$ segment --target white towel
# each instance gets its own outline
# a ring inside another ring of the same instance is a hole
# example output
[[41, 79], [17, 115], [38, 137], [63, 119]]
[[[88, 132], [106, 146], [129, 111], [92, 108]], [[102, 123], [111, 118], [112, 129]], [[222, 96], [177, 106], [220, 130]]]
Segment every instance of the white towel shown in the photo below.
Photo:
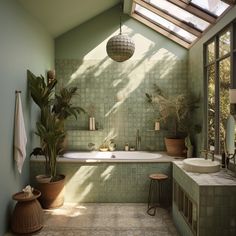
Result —
[[23, 165], [26, 155], [26, 148], [27, 138], [25, 128], [23, 113], [22, 109], [21, 98], [19, 91], [18, 93], [16, 93], [15, 115], [14, 132], [14, 158], [16, 162], [19, 173], [21, 173]]

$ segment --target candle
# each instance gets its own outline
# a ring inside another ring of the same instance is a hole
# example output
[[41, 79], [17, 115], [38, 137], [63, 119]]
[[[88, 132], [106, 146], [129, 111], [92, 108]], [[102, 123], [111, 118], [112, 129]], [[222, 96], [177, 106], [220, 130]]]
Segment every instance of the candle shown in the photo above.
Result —
[[155, 122], [155, 130], [160, 130], [160, 123], [159, 122]]

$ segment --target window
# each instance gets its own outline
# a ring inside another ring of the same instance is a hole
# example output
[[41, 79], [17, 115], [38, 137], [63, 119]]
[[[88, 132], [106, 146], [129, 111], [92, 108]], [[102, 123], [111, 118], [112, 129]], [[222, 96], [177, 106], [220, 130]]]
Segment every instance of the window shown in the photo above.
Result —
[[219, 16], [227, 9], [229, 5], [222, 1], [216, 0], [200, 0], [202, 1], [196, 0], [191, 0], [192, 3], [197, 6], [205, 10], [214, 15]]
[[162, 17], [143, 7], [137, 4], [136, 3], [135, 10], [137, 12], [145, 18], [157, 25], [165, 27], [165, 29], [171, 32], [175, 35], [176, 35], [183, 40], [184, 40], [189, 43], [192, 43], [197, 37], [190, 33], [185, 30]]
[[222, 31], [217, 34], [208, 42], [204, 46], [204, 60], [205, 78], [206, 116], [206, 120], [207, 128], [205, 131], [207, 139], [206, 140], [206, 147], [209, 149], [212, 145], [214, 148], [216, 153], [221, 153], [224, 148], [224, 140], [225, 134], [224, 130], [226, 119], [230, 113], [229, 92], [229, 88], [236, 88], [236, 69], [234, 65], [236, 64], [236, 47], [235, 43], [236, 37], [236, 24], [234, 21]]
[[234, 3], [234, 0], [200, 0], [202, 1], [194, 0], [133, 0], [132, 8], [131, 12], [131, 16], [144, 24], [174, 41], [186, 48], [190, 48], [203, 34], [212, 24], [216, 23], [220, 16], [222, 16], [227, 10], [231, 8]]

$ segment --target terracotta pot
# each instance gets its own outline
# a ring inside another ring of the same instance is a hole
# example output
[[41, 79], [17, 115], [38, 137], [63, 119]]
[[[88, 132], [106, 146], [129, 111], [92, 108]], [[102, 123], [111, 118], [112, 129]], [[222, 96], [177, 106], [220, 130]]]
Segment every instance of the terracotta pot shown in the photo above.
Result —
[[41, 193], [41, 195], [39, 199], [40, 202], [42, 207], [45, 209], [56, 208], [62, 206], [64, 202], [64, 193], [65, 179], [65, 175], [59, 175], [59, 180], [54, 182], [44, 182], [38, 183], [38, 188]]
[[182, 157], [186, 157], [186, 153], [185, 140], [184, 138], [165, 138], [165, 143], [167, 151], [167, 154], [171, 156]]

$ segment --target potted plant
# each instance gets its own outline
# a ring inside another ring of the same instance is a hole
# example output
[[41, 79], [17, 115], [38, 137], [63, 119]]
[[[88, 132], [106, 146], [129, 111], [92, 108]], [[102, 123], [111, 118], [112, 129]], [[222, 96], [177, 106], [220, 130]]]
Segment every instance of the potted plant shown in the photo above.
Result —
[[109, 151], [114, 151], [116, 147], [116, 146], [113, 139], [105, 138], [103, 142], [99, 147], [99, 150], [104, 152]]
[[[192, 123], [191, 115], [194, 109], [198, 108], [197, 103], [199, 102], [199, 98], [195, 97], [190, 94], [180, 94], [171, 96], [167, 96], [162, 90], [159, 86], [155, 85], [154, 92], [153, 94], [145, 93], [146, 97], [149, 104], [151, 104], [156, 117], [155, 116], [156, 121], [160, 122], [160, 126], [165, 127], [169, 133], [167, 137], [165, 137], [165, 143], [168, 155], [177, 156], [186, 156], [185, 138], [192, 132], [190, 131], [199, 129], [199, 126]], [[187, 141], [189, 142], [189, 138]]]
[[72, 97], [76, 94], [77, 89], [76, 87], [68, 88], [62, 88], [58, 94], [55, 94], [55, 86], [58, 80], [54, 79], [46, 83], [44, 76], [35, 76], [32, 72], [28, 71], [27, 76], [32, 99], [39, 106], [41, 113], [40, 120], [36, 124], [37, 129], [36, 133], [40, 138], [42, 152], [45, 157], [45, 175], [40, 175], [38, 187], [41, 192], [40, 202], [44, 208], [54, 208], [62, 205], [64, 201], [64, 184], [65, 176], [57, 173], [57, 162], [58, 156], [64, 151], [64, 141], [66, 136], [66, 132], [64, 128], [64, 121], [70, 116], [77, 118], [77, 114], [84, 111], [81, 107], [73, 106], [71, 102]]

